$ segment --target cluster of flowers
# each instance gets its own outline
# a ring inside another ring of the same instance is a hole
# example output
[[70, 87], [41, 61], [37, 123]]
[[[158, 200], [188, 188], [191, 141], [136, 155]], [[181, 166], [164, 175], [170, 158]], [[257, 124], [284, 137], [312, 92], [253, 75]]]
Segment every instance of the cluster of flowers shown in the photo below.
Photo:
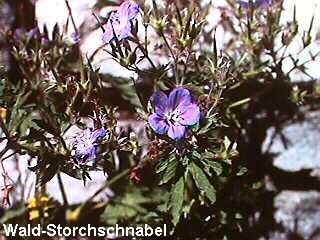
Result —
[[[186, 138], [188, 128], [199, 123], [201, 114], [199, 105], [193, 101], [190, 91], [183, 87], [177, 87], [172, 90], [168, 97], [164, 92], [160, 91], [153, 94], [150, 99], [155, 109], [154, 113], [149, 116], [148, 121], [150, 126], [157, 135], [168, 135], [169, 138], [175, 141], [180, 141]], [[81, 131], [75, 138], [74, 145], [75, 153], [75, 157], [79, 163], [94, 162], [97, 160], [97, 147], [103, 140], [109, 136], [109, 132], [105, 128], [95, 129], [90, 129], [88, 128]]]
[[[132, 28], [132, 21], [136, 19], [137, 16], [140, 11], [140, 8], [138, 4], [131, 0], [127, 0], [122, 3], [119, 7], [117, 11], [111, 12], [107, 23], [103, 27], [105, 31], [102, 37], [103, 43], [107, 44], [115, 38], [122, 40], [126, 38], [130, 35]], [[250, 1], [255, 7], [270, 6], [274, 0], [238, 0], [237, 2], [241, 7], [248, 8], [250, 7]]]
[[[151, 96], [150, 101], [154, 107], [154, 113], [149, 116], [148, 121], [149, 125], [155, 133], [161, 136], [167, 135], [172, 140], [177, 142], [185, 139], [188, 132], [188, 128], [199, 123], [201, 115], [200, 107], [197, 103], [193, 101], [190, 91], [180, 85], [171, 91], [168, 96], [163, 91], [158, 91]], [[117, 11], [111, 12], [110, 16], [107, 22], [104, 26], [104, 32], [102, 38], [103, 43], [106, 44], [110, 43], [115, 38], [120, 41], [129, 37], [131, 33], [133, 23], [140, 11], [140, 6], [131, 0], [127, 0], [120, 5]], [[102, 128], [100, 129], [84, 129], [75, 139], [74, 146], [76, 159], [80, 162], [83, 163], [90, 161], [96, 162], [97, 158], [97, 147], [105, 137], [109, 135], [108, 131]], [[256, 7], [272, 4], [272, 0], [239, 0], [238, 2], [240, 6], [247, 8], [252, 4]]]

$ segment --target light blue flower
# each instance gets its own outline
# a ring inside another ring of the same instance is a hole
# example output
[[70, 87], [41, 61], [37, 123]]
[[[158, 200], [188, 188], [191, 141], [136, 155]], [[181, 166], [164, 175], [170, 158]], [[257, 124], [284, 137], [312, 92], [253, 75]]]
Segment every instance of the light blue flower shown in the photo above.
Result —
[[116, 37], [119, 41], [126, 38], [130, 35], [132, 26], [131, 25], [132, 20], [134, 20], [138, 14], [140, 8], [138, 4], [131, 0], [127, 0], [121, 4], [119, 8], [116, 12], [112, 12], [107, 23], [104, 27], [105, 31], [103, 35], [102, 39], [105, 44], [107, 44]]
[[108, 134], [108, 133], [104, 128], [93, 130], [89, 128], [88, 128], [86, 129], [81, 131], [75, 138], [74, 145], [75, 153], [75, 157], [77, 161], [81, 164], [84, 164], [91, 161], [92, 162], [96, 162], [97, 158], [97, 148], [98, 146], [101, 142]]
[[182, 87], [177, 87], [170, 92], [169, 97], [161, 91], [159, 91], [153, 94], [150, 99], [155, 108], [155, 113], [150, 116], [148, 120], [151, 127], [155, 132], [161, 135], [166, 134], [172, 139], [176, 141], [182, 140], [186, 135], [188, 127], [194, 125], [198, 123], [201, 115], [199, 106], [195, 103], [192, 102], [192, 98], [190, 92], [186, 89]]

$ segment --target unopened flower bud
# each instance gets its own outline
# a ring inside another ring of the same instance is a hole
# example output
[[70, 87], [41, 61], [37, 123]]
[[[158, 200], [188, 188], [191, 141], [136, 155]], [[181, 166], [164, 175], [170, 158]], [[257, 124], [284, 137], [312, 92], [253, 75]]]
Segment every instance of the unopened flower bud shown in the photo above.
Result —
[[190, 46], [191, 41], [189, 40], [191, 39], [186, 39], [180, 38], [179, 40], [178, 38], [178, 43], [181, 47], [183, 49], [189, 46]]
[[158, 20], [154, 20], [152, 26], [153, 24], [153, 26], [157, 32], [161, 32], [166, 28], [167, 24], [166, 17], [163, 18]]
[[305, 34], [303, 38], [303, 44], [304, 48], [305, 48], [311, 44], [312, 38], [310, 35], [311, 34]]

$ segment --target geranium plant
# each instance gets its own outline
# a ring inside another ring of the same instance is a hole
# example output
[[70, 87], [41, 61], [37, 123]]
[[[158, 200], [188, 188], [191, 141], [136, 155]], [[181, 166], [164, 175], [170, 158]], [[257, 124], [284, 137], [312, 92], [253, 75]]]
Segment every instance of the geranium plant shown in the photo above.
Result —
[[[281, 125], [294, 120], [301, 114], [301, 104], [307, 108], [318, 105], [319, 94], [316, 81], [305, 84], [290, 81], [295, 70], [310, 78], [304, 64], [298, 61], [299, 57], [288, 53], [288, 47], [297, 38], [303, 42], [302, 53], [312, 43], [311, 30], [299, 36], [296, 18], [284, 25], [279, 22], [283, 10], [282, 1], [228, 1], [224, 7], [220, 7], [221, 17], [220, 22], [213, 23], [208, 18], [210, 10], [215, 8], [214, 1], [209, 3], [182, 1], [165, 1], [164, 6], [155, 1], [150, 2], [125, 0], [106, 16], [99, 16], [98, 11], [109, 2], [100, 0], [92, 10], [96, 26], [101, 32], [101, 44], [92, 56], [81, 53], [79, 46], [85, 34], [75, 26], [71, 35], [56, 25], [52, 34], [46, 29], [21, 30], [6, 34], [14, 70], [2, 69], [0, 83], [0, 113], [1, 141], [6, 147], [0, 151], [1, 162], [8, 161], [12, 155], [29, 157], [29, 170], [33, 172], [36, 179], [35, 192], [27, 207], [23, 198], [15, 202], [13, 206], [7, 205], [2, 216], [2, 222], [42, 224], [59, 223], [69, 226], [78, 226], [89, 223], [99, 226], [109, 226], [117, 223], [126, 226], [147, 224], [155, 227], [167, 224], [168, 236], [173, 239], [257, 239], [267, 233], [265, 223], [271, 221], [271, 213], [265, 210], [265, 202], [270, 202], [274, 193], [266, 189], [266, 176], [272, 176], [272, 159], [260, 150], [268, 128], [274, 127], [280, 131]], [[78, 184], [88, 184], [91, 180], [91, 171], [104, 171], [106, 175], [105, 185], [81, 204], [73, 205], [68, 202], [68, 186], [62, 182], [61, 175], [66, 174], [80, 180]], [[104, 73], [93, 63], [98, 52], [105, 52], [118, 64], [132, 73], [131, 78], [123, 78]], [[58, 177], [60, 189], [64, 202], [59, 202], [49, 196], [45, 186], [54, 176]], [[4, 183], [3, 193], [4, 203], [9, 200], [15, 184], [2, 164]], [[143, 123], [143, 135], [133, 128], [125, 129], [120, 125], [124, 114], [128, 121]], [[216, 27], [224, 28], [225, 42], [216, 42]], [[106, 190], [112, 191], [112, 195], [100, 202], [95, 201], [95, 197]], [[291, 61], [292, 69], [285, 72], [283, 65], [285, 61]], [[72, 10], [66, 1], [69, 12], [69, 24], [74, 23]], [[318, 54], [310, 54], [310, 61], [317, 59]]]

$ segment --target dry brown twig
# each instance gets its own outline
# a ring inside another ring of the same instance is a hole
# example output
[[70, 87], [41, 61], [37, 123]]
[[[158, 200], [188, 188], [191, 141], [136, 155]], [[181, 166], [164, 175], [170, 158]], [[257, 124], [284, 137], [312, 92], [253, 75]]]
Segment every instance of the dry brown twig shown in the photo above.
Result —
[[1, 205], [2, 207], [6, 207], [11, 204], [10, 203], [10, 193], [13, 191], [14, 187], [13, 181], [6, 170], [3, 162], [9, 157], [3, 157], [8, 151], [13, 142], [10, 136], [9, 132], [4, 123], [2, 118], [0, 116], [0, 126], [8, 141], [5, 148], [0, 152], [0, 167], [2, 172], [3, 182], [3, 186], [0, 190], [1, 190], [3, 196], [2, 197]]

